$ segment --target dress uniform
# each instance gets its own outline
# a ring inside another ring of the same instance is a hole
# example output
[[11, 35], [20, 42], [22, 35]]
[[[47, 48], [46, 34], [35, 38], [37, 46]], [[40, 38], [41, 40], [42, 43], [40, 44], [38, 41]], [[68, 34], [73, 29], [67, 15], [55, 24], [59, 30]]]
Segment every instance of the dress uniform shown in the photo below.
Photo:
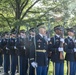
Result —
[[4, 37], [1, 42], [2, 47], [4, 56], [4, 61], [3, 59], [4, 63], [4, 75], [9, 75], [8, 72], [10, 67], [10, 63], [9, 52], [9, 46], [8, 42], [9, 40], [9, 36], [8, 32], [5, 32], [4, 35]]
[[[51, 60], [53, 63], [54, 70], [53, 71], [54, 75], [64, 75], [64, 70], [63, 72], [64, 68], [64, 60], [61, 60], [60, 57], [60, 52], [59, 48], [60, 48], [61, 37], [60, 36], [62, 29], [60, 26], [56, 26], [55, 28], [54, 26], [54, 30], [56, 34], [55, 36], [51, 38], [48, 44], [48, 49], [50, 53], [51, 51]], [[62, 51], [63, 51], [63, 50], [62, 49]]]
[[17, 49], [16, 44], [17, 42], [16, 33], [14, 32], [11, 33], [11, 38], [9, 40], [9, 45], [10, 53], [10, 57], [11, 61], [10, 59], [11, 63], [10, 62], [11, 65], [11, 69], [10, 67], [11, 71], [11, 75], [15, 75], [17, 63]]
[[0, 65], [1, 67], [3, 62], [2, 51], [3, 53], [1, 42], [2, 38], [0, 38]]
[[29, 69], [29, 75], [35, 75], [35, 70], [33, 66], [31, 65], [32, 59], [32, 57], [30, 56], [32, 56], [35, 49], [34, 44], [35, 33], [33, 29], [30, 29], [29, 32], [30, 32], [29, 41], [29, 66], [30, 64]]
[[25, 31], [23, 30], [20, 31], [20, 36], [17, 40], [17, 46], [18, 50], [19, 62], [18, 62], [20, 65], [19, 64], [20, 68], [20, 72], [19, 70], [20, 74], [21, 75], [27, 75], [28, 63], [28, 42], [26, 38]]
[[45, 30], [45, 28], [44, 27], [40, 27], [39, 29], [39, 33], [40, 34], [36, 35], [35, 40], [35, 44], [34, 42], [35, 47], [35, 51], [31, 53], [35, 54], [34, 55], [34, 59], [32, 56], [32, 60], [31, 64], [35, 69], [36, 67], [36, 71], [37, 75], [47, 75], [47, 62], [48, 64], [47, 55], [47, 46], [48, 48], [47, 43], [43, 36], [44, 36]]
[[69, 28], [68, 31], [68, 36], [65, 40], [65, 44], [64, 49], [66, 53], [65, 59], [67, 62], [67, 75], [75, 75], [75, 61], [74, 50], [75, 46], [73, 38], [74, 40], [73, 35], [74, 37], [74, 30], [71, 28]]

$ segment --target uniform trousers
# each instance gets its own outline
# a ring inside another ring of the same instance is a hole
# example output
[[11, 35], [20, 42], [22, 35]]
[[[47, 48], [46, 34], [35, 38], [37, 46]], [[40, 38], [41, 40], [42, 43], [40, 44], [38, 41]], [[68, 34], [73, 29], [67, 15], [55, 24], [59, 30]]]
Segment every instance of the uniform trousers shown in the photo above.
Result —
[[74, 62], [67, 61], [67, 75], [75, 75], [75, 68], [76, 70], [75, 65], [76, 63]]
[[35, 75], [35, 68], [32, 67], [31, 62], [30, 64], [29, 71], [29, 75]]
[[17, 56], [18, 55], [14, 54], [12, 55], [11, 56], [11, 75], [15, 75], [17, 63]]
[[54, 63], [54, 75], [64, 75], [64, 63]]
[[0, 66], [2, 66], [3, 59], [2, 54], [1, 52], [0, 54]]
[[7, 73], [7, 75], [10, 67], [10, 59], [9, 54], [4, 54], [4, 73]]
[[27, 75], [28, 63], [28, 58], [24, 55], [18, 57], [20, 57], [20, 75]]
[[39, 66], [35, 69], [37, 70], [37, 75], [47, 75], [47, 66]]

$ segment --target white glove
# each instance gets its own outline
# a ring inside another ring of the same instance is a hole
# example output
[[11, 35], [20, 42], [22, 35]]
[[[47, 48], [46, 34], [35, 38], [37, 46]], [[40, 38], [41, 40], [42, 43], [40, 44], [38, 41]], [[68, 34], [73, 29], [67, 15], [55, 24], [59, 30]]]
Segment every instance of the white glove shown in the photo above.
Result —
[[35, 69], [37, 67], [37, 63], [36, 62], [32, 62], [31, 64]]
[[76, 43], [76, 39], [74, 42]]
[[58, 51], [63, 51], [63, 49], [64, 48], [60, 47], [59, 46]]
[[62, 38], [59, 40], [63, 43], [64, 43], [64, 39]]
[[6, 50], [10, 50], [7, 48], [6, 46]]
[[24, 49], [26, 49], [26, 47], [24, 45]]
[[14, 48], [15, 49], [17, 49], [15, 45]]
[[74, 52], [76, 52], [76, 48], [74, 48]]
[[48, 38], [48, 41], [50, 41], [50, 38]]

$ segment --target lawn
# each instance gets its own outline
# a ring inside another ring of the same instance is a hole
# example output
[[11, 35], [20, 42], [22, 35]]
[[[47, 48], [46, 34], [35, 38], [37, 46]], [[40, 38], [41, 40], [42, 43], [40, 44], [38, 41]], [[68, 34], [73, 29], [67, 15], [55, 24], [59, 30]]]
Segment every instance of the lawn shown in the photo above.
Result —
[[[50, 61], [48, 73], [48, 75], [53, 75], [53, 63]], [[67, 71], [67, 68], [66, 61], [64, 61], [64, 75], [66, 75]]]

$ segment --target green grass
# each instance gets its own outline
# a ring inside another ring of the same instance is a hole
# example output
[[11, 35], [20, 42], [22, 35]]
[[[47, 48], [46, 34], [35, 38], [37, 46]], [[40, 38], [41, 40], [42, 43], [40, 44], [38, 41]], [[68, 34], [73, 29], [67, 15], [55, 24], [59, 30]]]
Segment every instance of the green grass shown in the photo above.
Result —
[[[53, 63], [50, 61], [48, 72], [48, 75], [53, 75]], [[67, 72], [67, 68], [66, 61], [64, 61], [64, 75], [66, 75]]]

